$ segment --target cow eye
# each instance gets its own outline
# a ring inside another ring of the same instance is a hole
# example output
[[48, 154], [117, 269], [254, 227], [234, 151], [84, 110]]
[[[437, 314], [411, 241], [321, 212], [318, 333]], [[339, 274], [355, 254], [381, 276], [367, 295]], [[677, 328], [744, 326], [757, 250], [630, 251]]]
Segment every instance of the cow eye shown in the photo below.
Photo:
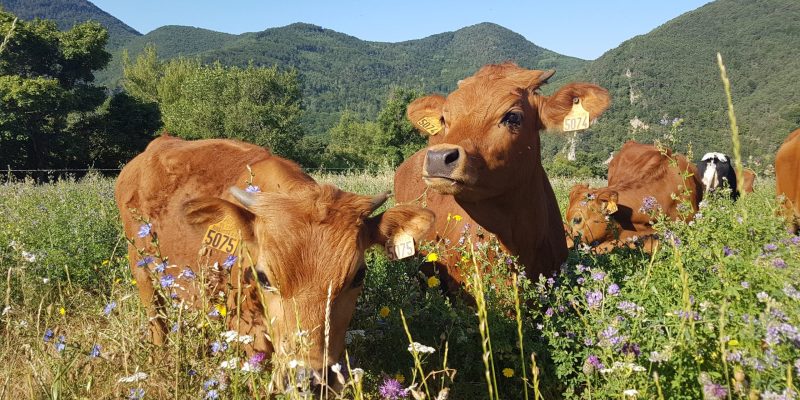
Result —
[[351, 287], [355, 288], [363, 285], [366, 274], [366, 267], [361, 267], [357, 272], [351, 284]]
[[518, 127], [522, 123], [523, 117], [522, 113], [518, 111], [508, 111], [504, 116], [501, 121], [501, 123], [507, 126], [512, 127]]
[[257, 278], [260, 285], [264, 288], [270, 287], [270, 283], [267, 276], [265, 272], [258, 271], [257, 274]]

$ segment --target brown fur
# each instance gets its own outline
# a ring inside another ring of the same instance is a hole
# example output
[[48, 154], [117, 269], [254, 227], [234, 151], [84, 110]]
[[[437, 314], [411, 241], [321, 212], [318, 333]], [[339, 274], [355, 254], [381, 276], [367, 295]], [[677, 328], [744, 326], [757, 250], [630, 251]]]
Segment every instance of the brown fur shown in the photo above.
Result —
[[794, 231], [800, 230], [800, 128], [790, 134], [776, 153], [775, 162], [776, 184], [776, 191], [779, 196], [783, 196], [783, 205], [785, 216], [788, 222]]
[[742, 171], [742, 175], [741, 180], [739, 184], [740, 190], [743, 193], [752, 193], [754, 190], [754, 184], [756, 177], [756, 173], [752, 170], [745, 167]]
[[[364, 265], [364, 251], [373, 244], [382, 244], [396, 235], [406, 233], [417, 239], [426, 234], [433, 222], [433, 213], [413, 206], [396, 207], [374, 217], [369, 215], [386, 197], [373, 198], [345, 192], [329, 185], [319, 185], [293, 162], [277, 157], [260, 147], [232, 140], [204, 140], [192, 142], [165, 136], [156, 139], [124, 168], [117, 181], [116, 196], [126, 236], [134, 240], [129, 249], [131, 268], [150, 319], [152, 339], [157, 345], [164, 342], [167, 323], [161, 316], [168, 300], [157, 296], [151, 279], [153, 264], [137, 268], [138, 248], [156, 254], [149, 237], [142, 239], [136, 235], [141, 223], [135, 216], [140, 215], [152, 223], [152, 232], [158, 236], [161, 254], [170, 260], [166, 273], [176, 276], [186, 267], [213, 283], [207, 287], [198, 287], [198, 279], [176, 279], [178, 300], [197, 308], [210, 307], [209, 301], [225, 291], [229, 328], [255, 337], [250, 350], [272, 352], [274, 343], [281, 343], [276, 350], [288, 352], [283, 339], [292, 339], [297, 328], [308, 331], [311, 344], [309, 360], [313, 368], [323, 368], [325, 306], [330, 286], [332, 303], [330, 343], [327, 358], [329, 365], [338, 361], [344, 349], [344, 336], [362, 287], [352, 282]], [[222, 264], [228, 254], [202, 246], [203, 237], [209, 225], [225, 218], [232, 218], [242, 237], [240, 261], [230, 272], [210, 266]], [[247, 166], [253, 170], [252, 184], [261, 187], [261, 193], [232, 195], [230, 187], [245, 188], [250, 177]], [[263, 288], [267, 283], [276, 290]]]
[[[616, 247], [632, 245], [632, 241], [637, 238], [645, 239], [645, 249], [649, 251], [654, 242], [650, 236], [655, 233], [651, 225], [651, 216], [640, 212], [645, 197], [650, 196], [655, 198], [662, 212], [672, 219], [691, 220], [698, 208], [703, 191], [703, 186], [694, 164], [689, 162], [683, 155], [673, 153], [667, 149], [662, 151], [653, 146], [630, 141], [625, 144], [609, 165], [609, 185], [604, 188], [591, 189], [586, 185], [576, 185], [571, 190], [569, 207], [566, 214], [569, 234], [575, 241], [579, 235], [583, 243], [595, 245], [598, 252], [607, 252]], [[692, 213], [681, 213], [678, 207], [685, 200], [692, 206]], [[609, 207], [609, 203], [616, 203], [616, 209]], [[683, 172], [687, 172], [691, 175], [684, 179]]]
[[[530, 277], [555, 271], [566, 258], [567, 252], [560, 213], [550, 184], [541, 164], [539, 131], [547, 128], [559, 130], [564, 117], [573, 104], [572, 97], [579, 97], [592, 118], [599, 116], [609, 104], [609, 98], [606, 90], [595, 85], [579, 83], [568, 84], [549, 97], [541, 95], [537, 90], [554, 72], [523, 69], [511, 63], [484, 66], [474, 75], [459, 82], [458, 88], [447, 96], [438, 109], [430, 109], [431, 100], [420, 99], [409, 105], [408, 116], [412, 122], [425, 112], [444, 121], [444, 131], [431, 140], [430, 147], [414, 154], [397, 169], [395, 176], [395, 191], [398, 202], [421, 204], [436, 213], [436, 230], [428, 239], [448, 240], [452, 249], [465, 231], [474, 244], [484, 239], [480, 231], [487, 231], [497, 237], [505, 251], [518, 257]], [[459, 164], [447, 180], [427, 175], [427, 151], [459, 150]], [[454, 251], [439, 257], [447, 279], [454, 288], [465, 279], [457, 263], [460, 258]], [[522, 122], [517, 128], [501, 122], [508, 111], [523, 113]], [[464, 218], [459, 222], [447, 218], [448, 214], [459, 215]]]

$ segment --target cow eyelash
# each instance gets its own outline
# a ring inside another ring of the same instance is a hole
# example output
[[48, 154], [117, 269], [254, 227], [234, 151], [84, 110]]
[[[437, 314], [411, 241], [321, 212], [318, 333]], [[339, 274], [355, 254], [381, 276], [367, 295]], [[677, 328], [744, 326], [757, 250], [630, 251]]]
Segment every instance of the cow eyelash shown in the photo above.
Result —
[[503, 117], [500, 122], [500, 123], [509, 127], [515, 128], [520, 126], [522, 122], [523, 118], [522, 112], [518, 111], [508, 111]]
[[366, 274], [366, 267], [362, 266], [357, 272], [351, 284], [351, 287], [354, 288], [362, 286], [364, 282]]

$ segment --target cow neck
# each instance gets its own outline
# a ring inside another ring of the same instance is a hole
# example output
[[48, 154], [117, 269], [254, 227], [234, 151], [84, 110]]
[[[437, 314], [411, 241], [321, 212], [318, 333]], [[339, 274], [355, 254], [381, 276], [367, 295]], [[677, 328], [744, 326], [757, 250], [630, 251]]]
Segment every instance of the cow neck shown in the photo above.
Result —
[[[538, 269], [535, 260], [542, 256], [541, 252], [552, 252], [544, 238], [554, 230], [551, 226], [553, 218], [552, 214], [555, 203], [555, 198], [544, 171], [541, 166], [537, 166], [538, 171], [532, 172], [526, 177], [519, 180], [517, 185], [502, 195], [490, 199], [474, 202], [461, 201], [456, 198], [457, 203], [468, 213], [473, 220], [490, 233], [494, 234], [507, 251], [518, 256], [521, 263], [531, 268]], [[561, 231], [559, 226], [555, 231]], [[555, 207], [556, 213], [559, 208]]]

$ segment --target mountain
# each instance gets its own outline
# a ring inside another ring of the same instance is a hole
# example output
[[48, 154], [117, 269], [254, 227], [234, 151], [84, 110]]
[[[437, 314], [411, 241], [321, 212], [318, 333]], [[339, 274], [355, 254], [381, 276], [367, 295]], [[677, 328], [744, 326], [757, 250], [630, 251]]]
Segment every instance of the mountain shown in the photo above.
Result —
[[[732, 154], [726, 101], [716, 57], [717, 52], [721, 52], [732, 87], [732, 95], [741, 136], [743, 154], [769, 161], [788, 133], [800, 125], [800, 25], [800, 3], [796, 0], [718, 0], [671, 20], [647, 34], [630, 39], [586, 66], [577, 77], [595, 82], [609, 89], [613, 99], [612, 107], [584, 140], [579, 141], [578, 149], [603, 154], [616, 149], [628, 138], [647, 141], [658, 139], [668, 144], [673, 134], [678, 151], [685, 152], [690, 141], [696, 158], [708, 151], [722, 151]], [[669, 126], [674, 118], [682, 118], [683, 122], [675, 131]]]
[[89, 1], [83, 0], [0, 0], [0, 7], [11, 12], [23, 20], [30, 20], [37, 18], [55, 20], [60, 30], [67, 30], [77, 23], [93, 20], [98, 22], [109, 30], [109, 41], [108, 48], [113, 51], [137, 36], [142, 36], [139, 32], [97, 7]]
[[[131, 40], [124, 47], [133, 59], [148, 43], [155, 46], [160, 58], [167, 59], [179, 56], [198, 57], [205, 62], [219, 61], [226, 65], [244, 66], [250, 64], [297, 69], [303, 82], [306, 129], [312, 133], [322, 133], [338, 121], [340, 112], [347, 109], [371, 119], [380, 108], [392, 86], [414, 87], [427, 92], [447, 92], [453, 89], [458, 81], [486, 63], [513, 60], [523, 66], [542, 69], [558, 69], [560, 79], [572, 76], [585, 65], [587, 61], [561, 55], [534, 45], [520, 35], [498, 25], [485, 23], [420, 39], [396, 43], [371, 42], [311, 24], [297, 23], [287, 26], [258, 32], [233, 35], [196, 28], [176, 26], [166, 26]], [[118, 53], [105, 73], [97, 75], [101, 81], [113, 87], [121, 77], [121, 53]]]

